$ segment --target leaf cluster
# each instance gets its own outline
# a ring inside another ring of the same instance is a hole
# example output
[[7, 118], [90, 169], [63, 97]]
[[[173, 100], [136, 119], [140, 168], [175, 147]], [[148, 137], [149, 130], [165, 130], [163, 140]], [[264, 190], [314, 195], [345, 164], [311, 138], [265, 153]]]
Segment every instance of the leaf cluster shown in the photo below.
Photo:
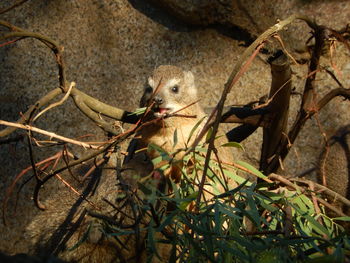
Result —
[[[159, 191], [159, 186], [145, 181], [139, 182], [139, 190], [144, 197], [142, 201], [135, 202], [137, 209], [143, 216], [138, 227], [123, 228], [104, 222], [107, 230], [106, 234], [118, 239], [123, 236], [143, 234], [150, 262], [155, 257], [159, 257], [160, 250], [169, 249], [170, 262], [343, 262], [349, 258], [350, 241], [348, 232], [338, 222], [343, 221], [350, 221], [350, 217], [329, 218], [326, 214], [323, 206], [319, 213], [309, 195], [299, 190], [289, 189], [274, 182], [270, 183], [263, 182], [259, 183], [248, 181], [233, 167], [225, 165], [223, 176], [216, 161], [210, 160], [204, 197], [200, 199], [200, 204], [196, 202], [198, 195], [198, 175], [203, 171], [206, 149], [206, 145], [199, 145], [195, 150], [184, 156], [183, 160], [185, 164], [182, 169], [182, 177], [180, 183], [176, 184], [170, 179], [164, 179], [166, 187]], [[154, 149], [159, 150], [160, 156], [152, 162], [156, 163], [166, 160], [167, 164], [163, 166], [164, 172], [171, 164], [172, 160], [171, 155], [156, 147], [150, 146]], [[253, 167], [246, 163], [240, 162], [250, 173], [262, 178], [267, 178]], [[239, 183], [238, 187], [231, 188], [224, 183], [232, 179]], [[220, 183], [227, 190], [223, 193], [218, 190]], [[155, 180], [151, 176], [148, 180]]]

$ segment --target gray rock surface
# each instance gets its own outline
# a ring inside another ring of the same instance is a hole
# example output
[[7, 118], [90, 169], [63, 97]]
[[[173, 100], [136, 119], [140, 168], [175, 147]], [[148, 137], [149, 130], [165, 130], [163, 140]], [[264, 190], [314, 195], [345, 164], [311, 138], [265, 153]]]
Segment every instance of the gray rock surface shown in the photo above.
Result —
[[[128, 110], [134, 110], [137, 106], [146, 78], [154, 68], [162, 64], [172, 64], [193, 72], [202, 97], [201, 104], [205, 107], [214, 106], [220, 97], [224, 85], [237, 59], [245, 49], [242, 45], [250, 41], [250, 36], [258, 34], [274, 24], [276, 20], [285, 18], [291, 14], [301, 12], [316, 18], [319, 23], [338, 29], [350, 21], [350, 1], [231, 1], [206, 1], [182, 1], [158, 0], [162, 5], [167, 5], [173, 14], [177, 14], [177, 19], [147, 1], [135, 0], [95, 0], [51, 1], [31, 0], [1, 16], [0, 18], [20, 27], [49, 36], [63, 45], [67, 71], [67, 80], [76, 82], [78, 88], [106, 103]], [[58, 87], [57, 68], [51, 51], [39, 42], [32, 39], [26, 39], [0, 48], [0, 119], [14, 121], [34, 102], [49, 91]], [[0, 250], [9, 253], [32, 253], [35, 244], [65, 217], [64, 212], [53, 221], [50, 209], [59, 207], [63, 195], [68, 203], [74, 203], [77, 197], [57, 180], [51, 185], [46, 187], [41, 195], [44, 203], [50, 208], [44, 212], [37, 210], [32, 203], [33, 183], [29, 183], [22, 189], [17, 209], [14, 214], [14, 197], [10, 203], [8, 228], [0, 224]], [[349, 103], [337, 98], [306, 124], [285, 163], [286, 173], [299, 173], [315, 166], [322, 148], [322, 138], [316, 120], [320, 121], [324, 130], [330, 132], [350, 122]], [[94, 134], [93, 140], [104, 138], [104, 134], [76, 109], [70, 99], [62, 106], [51, 110], [38, 122], [37, 126], [71, 138], [86, 134]], [[268, 92], [270, 83], [270, 68], [258, 57], [232, 90], [227, 101], [228, 105], [244, 104], [257, 99]], [[27, 150], [24, 143], [0, 145], [0, 192], [4, 192], [19, 172], [30, 164]], [[260, 156], [261, 132], [260, 130], [243, 143], [246, 152], [237, 153], [237, 159], [245, 159], [256, 165]], [[283, 33], [292, 43], [292, 51], [303, 45], [310, 31], [302, 22], [298, 22]], [[342, 74], [341, 80], [346, 87], [350, 86], [349, 50], [338, 44], [335, 63]], [[293, 82], [297, 92], [301, 92], [306, 75], [306, 66], [293, 66]], [[318, 74], [318, 97], [337, 86], [327, 74]], [[300, 97], [295, 95], [291, 103], [291, 112], [296, 113]], [[37, 160], [42, 156], [49, 156], [53, 153], [47, 149], [36, 150]], [[51, 218], [41, 229], [32, 223]], [[187, 25], [188, 16], [195, 20], [190, 23], [202, 25], [198, 27]], [[13, 1], [6, 0], [1, 3], [0, 7], [9, 6]], [[324, 57], [321, 63], [329, 65], [330, 58]]]

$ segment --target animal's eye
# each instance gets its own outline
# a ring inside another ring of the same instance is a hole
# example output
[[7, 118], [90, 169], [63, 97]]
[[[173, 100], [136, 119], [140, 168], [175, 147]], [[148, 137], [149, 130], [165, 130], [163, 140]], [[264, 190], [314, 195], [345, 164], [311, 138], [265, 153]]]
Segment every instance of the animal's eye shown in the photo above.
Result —
[[179, 87], [180, 86], [176, 85], [172, 87], [171, 90], [172, 92], [177, 93], [179, 92]]

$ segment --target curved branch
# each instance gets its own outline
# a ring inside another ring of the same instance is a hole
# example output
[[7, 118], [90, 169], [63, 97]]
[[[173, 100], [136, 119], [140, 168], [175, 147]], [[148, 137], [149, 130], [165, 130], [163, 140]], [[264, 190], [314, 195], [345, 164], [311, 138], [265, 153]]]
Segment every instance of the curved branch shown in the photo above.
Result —
[[45, 183], [54, 176], [70, 168], [80, 164], [93, 158], [103, 153], [108, 149], [114, 145], [116, 144], [114, 142], [110, 144], [106, 146], [105, 146], [98, 150], [87, 154], [77, 160], [75, 160], [67, 164], [65, 163], [63, 164], [54, 171], [53, 171], [40, 181], [37, 181], [37, 183], [35, 187], [33, 195], [33, 199], [35, 203], [40, 203], [39, 200], [39, 194], [40, 190]]
[[28, 1], [29, 0], [20, 0], [18, 1], [11, 6], [8, 7], [0, 10], [0, 14], [3, 14], [19, 6]]
[[72, 95], [76, 96], [77, 97], [79, 96], [86, 105], [92, 110], [96, 112], [104, 115], [111, 118], [122, 121], [124, 115], [125, 115], [126, 111], [123, 110], [109, 105], [102, 102], [75, 88], [72, 91]]
[[[228, 95], [232, 88], [238, 80], [244, 73], [247, 69], [252, 61], [258, 53], [262, 47], [264, 42], [269, 38], [297, 19], [303, 20], [311, 27], [316, 27], [315, 23], [305, 16], [299, 15], [292, 15], [286, 19], [281, 21], [273, 26], [267, 30], [262, 34], [247, 48], [239, 59], [236, 63], [225, 85], [220, 99], [210, 117], [200, 133], [192, 144], [189, 150], [192, 150], [200, 141], [204, 136], [211, 126], [213, 128], [212, 135], [209, 142], [209, 146], [204, 166], [204, 168], [198, 195], [197, 200], [197, 204], [199, 203], [203, 189], [211, 152], [214, 147], [214, 139], [218, 130], [219, 125], [225, 102]], [[216, 113], [216, 117], [213, 121], [212, 119]]]
[[[34, 105], [30, 106], [30, 107], [22, 116], [17, 122], [18, 124], [22, 124], [26, 122], [30, 117], [35, 110], [44, 106], [48, 104], [55, 98], [62, 93], [62, 89], [58, 88], [56, 88], [37, 101]], [[0, 131], [0, 137], [4, 137], [10, 134], [15, 131], [18, 127], [8, 127]]]
[[[0, 42], [1, 41], [11, 38], [22, 37], [28, 37], [35, 38], [45, 43], [45, 45], [49, 46], [51, 48], [57, 48], [58, 50], [59, 46], [58, 43], [55, 41], [46, 36], [42, 35], [38, 33], [29, 32], [25, 31], [18, 31], [14, 32], [11, 32], [4, 35], [0, 38]], [[1, 25], [1, 20], [0, 23]]]
[[79, 95], [73, 95], [73, 98], [76, 105], [81, 111], [83, 113], [89, 118], [93, 121], [101, 128], [105, 131], [113, 134], [116, 135], [119, 133], [112, 124], [107, 122], [102, 119], [100, 115], [90, 109], [91, 108], [87, 106], [84, 99]]
[[288, 153], [289, 153], [290, 147], [294, 142], [299, 134], [302, 128], [308, 119], [317, 112], [315, 98], [315, 84], [316, 74], [318, 71], [319, 63], [322, 52], [325, 36], [326, 28], [324, 27], [303, 19], [314, 30], [315, 44], [310, 61], [310, 64], [308, 70], [308, 76], [305, 83], [300, 108], [295, 120], [288, 134], [288, 139], [281, 142], [275, 152], [275, 156], [278, 157], [270, 161], [268, 165], [265, 170], [265, 173], [268, 174], [277, 171], [280, 166], [280, 160], [284, 160]]
[[8, 33], [1, 37], [0, 36], [0, 41], [10, 38], [18, 37], [19, 38], [23, 39], [27, 37], [31, 37], [37, 39], [43, 43], [51, 49], [55, 55], [57, 64], [58, 66], [59, 74], [59, 78], [60, 88], [62, 88], [65, 92], [67, 91], [66, 84], [66, 80], [65, 71], [62, 53], [63, 49], [57, 42], [50, 38], [41, 34], [37, 33], [29, 32], [19, 27], [14, 26], [6, 21], [0, 20], [0, 25], [4, 26], [15, 32]]
[[35, 116], [32, 121], [34, 122], [43, 114], [49, 110], [55, 107], [62, 105], [67, 99], [70, 95], [72, 88], [76, 85], [75, 82], [71, 82], [71, 83], [68, 90], [65, 94], [63, 98], [59, 101], [51, 104], [46, 108], [44, 109]]
[[[111, 106], [100, 101], [94, 98], [79, 90], [75, 87], [72, 87], [70, 95], [71, 95], [76, 103], [77, 107], [87, 116], [95, 122], [100, 127], [104, 130], [113, 134], [118, 134], [117, 130], [110, 123], [103, 121], [98, 114], [102, 114], [111, 118], [131, 124], [135, 124], [140, 117], [136, 115], [131, 115], [130, 112]], [[32, 115], [34, 111], [43, 107], [50, 103], [54, 99], [63, 92], [60, 88], [56, 88], [40, 99], [24, 113], [20, 119], [15, 123], [20, 124], [24, 124]], [[0, 137], [4, 137], [7, 136], [16, 130], [19, 127], [8, 127], [0, 131]]]
[[296, 178], [290, 178], [289, 180], [293, 182], [301, 183], [311, 185], [309, 184], [313, 184], [315, 187], [315, 191], [319, 191], [324, 193], [338, 200], [348, 207], [350, 207], [350, 200], [349, 200], [338, 193], [322, 185], [306, 179]]
[[338, 96], [341, 96], [345, 98], [346, 99], [350, 100], [350, 89], [340, 88], [336, 88], [327, 93], [323, 98], [318, 101], [317, 105], [317, 109], [320, 110], [334, 98]]

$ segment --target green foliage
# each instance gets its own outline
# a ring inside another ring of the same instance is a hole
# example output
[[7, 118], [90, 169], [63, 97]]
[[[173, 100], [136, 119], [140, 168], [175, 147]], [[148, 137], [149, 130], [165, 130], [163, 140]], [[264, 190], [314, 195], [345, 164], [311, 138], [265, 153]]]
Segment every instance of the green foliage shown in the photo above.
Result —
[[[146, 196], [143, 202], [138, 202], [138, 208], [147, 219], [147, 223], [137, 228], [138, 233], [145, 233], [145, 237], [149, 262], [154, 257], [159, 257], [159, 245], [163, 243], [169, 250], [169, 262], [176, 262], [283, 262], [344, 262], [349, 256], [350, 241], [348, 233], [336, 222], [343, 221], [350, 221], [349, 217], [330, 218], [324, 213], [324, 209], [321, 205], [322, 212], [318, 214], [311, 199], [310, 191], [302, 192], [288, 189], [273, 183], [260, 183], [248, 181], [244, 176], [238, 174], [234, 168], [227, 165], [223, 166], [223, 174], [218, 162], [211, 160], [209, 164], [204, 197], [198, 202], [198, 196], [201, 190], [198, 186], [203, 174], [205, 157], [207, 150], [204, 145], [200, 145], [193, 151], [183, 157], [182, 177], [180, 183], [176, 184], [168, 178], [164, 179], [167, 187], [161, 189], [153, 184], [141, 184], [140, 189]], [[161, 168], [163, 172], [171, 166], [174, 160], [171, 154], [154, 145], [150, 145], [149, 149], [157, 151], [160, 155], [153, 161], [154, 165], [163, 161], [169, 162]], [[135, 228], [123, 229], [112, 226], [108, 234], [115, 237], [123, 235], [137, 234]], [[261, 179], [266, 179], [265, 175], [249, 164], [244, 162], [236, 162], [250, 173]], [[229, 180], [239, 183], [238, 187], [233, 187]], [[238, 146], [234, 144], [225, 146], [234, 147]]]
[[147, 108], [148, 107], [144, 107], [136, 109], [134, 112], [128, 114], [129, 116], [133, 115], [137, 115], [138, 116], [144, 114]]

